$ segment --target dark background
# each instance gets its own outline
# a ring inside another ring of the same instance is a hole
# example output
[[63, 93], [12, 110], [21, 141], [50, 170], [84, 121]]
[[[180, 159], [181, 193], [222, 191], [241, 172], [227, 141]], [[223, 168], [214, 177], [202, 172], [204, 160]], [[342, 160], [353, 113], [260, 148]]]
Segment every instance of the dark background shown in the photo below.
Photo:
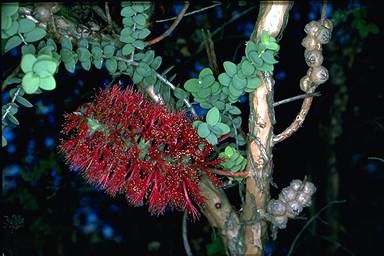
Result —
[[[286, 229], [280, 231], [276, 240], [267, 242], [266, 255], [286, 255], [293, 241], [307, 222], [312, 220], [297, 240], [293, 255], [370, 255], [381, 250], [384, 233], [384, 203], [382, 189], [384, 182], [384, 132], [382, 75], [383, 22], [381, 8], [363, 1], [335, 1], [328, 4], [328, 17], [336, 19], [338, 23], [334, 30], [332, 42], [324, 47], [324, 65], [330, 72], [331, 79], [319, 88], [321, 96], [316, 98], [303, 127], [289, 139], [276, 146], [274, 152], [274, 181], [280, 189], [271, 191], [274, 196], [293, 179], [308, 177], [315, 183], [317, 190], [312, 208], [305, 210], [299, 219], [290, 221]], [[87, 73], [79, 65], [74, 73], [69, 73], [62, 66], [56, 76], [57, 86], [55, 90], [25, 97], [35, 105], [30, 109], [22, 107], [16, 115], [21, 125], [3, 130], [9, 144], [2, 151], [2, 199], [1, 204], [2, 254], [11, 255], [185, 255], [181, 233], [182, 213], [167, 210], [164, 216], [150, 216], [146, 206], [138, 208], [130, 206], [122, 195], [114, 198], [88, 185], [76, 172], [70, 170], [56, 149], [60, 136], [63, 113], [74, 111], [79, 104], [89, 101], [96, 88], [107, 86], [112, 81], [106, 71], [93, 68]], [[227, 1], [222, 5], [199, 14], [185, 17], [170, 36], [153, 47], [157, 54], [163, 57], [162, 70], [174, 65], [172, 72], [177, 74], [174, 84], [182, 85], [188, 79], [196, 76], [201, 69], [209, 65], [204, 47], [198, 50], [202, 41], [201, 28], [208, 29], [212, 32], [222, 27], [213, 37], [219, 65], [227, 59], [239, 63], [257, 17], [259, 7], [244, 1]], [[297, 1], [290, 12], [290, 18], [280, 43], [281, 48], [275, 73], [275, 102], [300, 94], [299, 81], [306, 71], [301, 41], [305, 36], [304, 27], [309, 21], [320, 19], [321, 1]], [[194, 255], [224, 255], [218, 236], [203, 216], [198, 221], [188, 223], [189, 241]], [[276, 107], [275, 133], [282, 131], [295, 117], [301, 105], [301, 100]], [[157, 4], [154, 20], [175, 16], [181, 8], [181, 4]], [[4, 73], [20, 62], [20, 49], [15, 49], [1, 57], [2, 82]], [[173, 22], [155, 23], [151, 27], [150, 39], [160, 34]], [[228, 189], [229, 197], [237, 204], [237, 188]], [[8, 91], [11, 85], [1, 92], [3, 104], [9, 101]], [[230, 24], [223, 26], [225, 22], [249, 9], [249, 11]], [[119, 17], [119, 4], [112, 4], [113, 17]], [[189, 11], [196, 10], [209, 4], [190, 4]], [[244, 110], [248, 108], [247, 100], [244, 96], [238, 106]], [[374, 24], [381, 32], [372, 33], [370, 24]], [[119, 77], [122, 84], [129, 84], [129, 78]], [[331, 188], [332, 182], [338, 186]]]

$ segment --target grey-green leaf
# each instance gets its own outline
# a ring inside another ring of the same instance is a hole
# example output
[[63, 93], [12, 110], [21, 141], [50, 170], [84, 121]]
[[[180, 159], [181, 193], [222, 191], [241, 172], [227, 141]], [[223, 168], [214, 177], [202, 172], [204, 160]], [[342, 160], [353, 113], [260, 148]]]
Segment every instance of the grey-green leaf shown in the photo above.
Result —
[[219, 142], [218, 141], [216, 135], [214, 133], [210, 133], [206, 138], [206, 139], [210, 144], [215, 145]]
[[107, 59], [105, 62], [106, 69], [112, 74], [116, 72], [117, 68], [117, 61], [115, 59], [109, 58], [111, 59]]
[[31, 31], [35, 28], [35, 24], [32, 20], [24, 18], [19, 21], [19, 27], [18, 32], [21, 33], [26, 33]]
[[2, 147], [5, 147], [7, 144], [7, 140], [6, 139], [2, 134]]
[[21, 48], [22, 55], [24, 55], [30, 53], [34, 55], [36, 52], [35, 46], [33, 44], [29, 44], [27, 45], [23, 45]]
[[116, 48], [112, 45], [106, 45], [103, 49], [104, 54], [105, 58], [111, 58], [113, 56], [115, 49]]
[[6, 42], [4, 49], [4, 52], [8, 52], [7, 51], [16, 47], [20, 45], [22, 42], [21, 38], [17, 35], [16, 35], [12, 37]]
[[29, 108], [33, 107], [33, 104], [31, 103], [26, 99], [18, 95], [17, 97], [16, 95], [16, 101], [22, 105]]
[[229, 110], [229, 114], [230, 113], [234, 115], [238, 115], [241, 114], [241, 110], [237, 107], [235, 106], [231, 106]]
[[237, 73], [237, 68], [236, 64], [233, 63], [229, 61], [225, 61], [223, 64], [225, 70], [227, 74], [231, 77]]
[[29, 32], [24, 34], [24, 38], [26, 42], [34, 42], [39, 40], [45, 37], [47, 33], [46, 32], [45, 30], [41, 28], [36, 27], [31, 31]]
[[19, 121], [17, 119], [12, 113], [8, 112], [7, 117], [13, 124], [18, 125], [19, 125]]
[[182, 89], [177, 87], [174, 90], [174, 94], [176, 98], [180, 99], [184, 99], [184, 98], [188, 97], [188, 93]]
[[201, 123], [198, 127], [198, 135], [203, 138], [206, 138], [210, 135], [210, 131], [206, 123]]
[[220, 113], [217, 107], [214, 107], [210, 109], [207, 114], [206, 117], [207, 124], [213, 126], [220, 122]]

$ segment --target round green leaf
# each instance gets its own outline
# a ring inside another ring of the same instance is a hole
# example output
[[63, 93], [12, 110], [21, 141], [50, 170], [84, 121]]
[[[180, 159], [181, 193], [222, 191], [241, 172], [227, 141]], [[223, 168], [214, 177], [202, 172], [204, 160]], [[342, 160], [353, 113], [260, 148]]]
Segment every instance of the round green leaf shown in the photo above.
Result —
[[4, 49], [4, 52], [8, 52], [7, 51], [16, 47], [20, 45], [22, 42], [21, 38], [17, 35], [16, 35], [12, 37], [6, 42]]
[[33, 56], [36, 52], [35, 46], [33, 44], [29, 44], [27, 45], [23, 45], [21, 48], [22, 55], [31, 54], [33, 54]]
[[232, 83], [231, 83], [229, 87], [229, 90], [230, 94], [236, 97], [238, 97], [242, 94], [242, 90], [240, 90], [234, 87]]
[[117, 68], [117, 61], [115, 59], [109, 58], [111, 59], [107, 59], [105, 62], [106, 69], [112, 74], [116, 72]]
[[79, 40], [78, 45], [79, 48], [86, 48], [86, 50], [89, 46], [88, 40], [84, 38], [83, 38]]
[[211, 94], [211, 89], [209, 88], [202, 88], [198, 90], [197, 93], [198, 97], [202, 98], [206, 98], [210, 96]]
[[47, 76], [49, 77], [41, 78], [40, 79], [39, 87], [42, 89], [47, 90], [51, 90], [55, 89], [56, 85], [56, 84], [55, 80], [53, 76]]
[[2, 16], [5, 15], [11, 16], [17, 12], [19, 7], [19, 4], [17, 3], [5, 3], [1, 4], [1, 14]]
[[270, 37], [267, 31], [263, 30], [261, 38], [261, 43], [266, 46], [268, 45], [270, 41]]
[[221, 111], [223, 111], [225, 107], [225, 104], [224, 103], [220, 101], [216, 101], [216, 102], [212, 104], [219, 109]]
[[215, 128], [220, 130], [221, 132], [220, 136], [223, 135], [224, 135], [230, 132], [230, 128], [227, 124], [221, 123], [219, 123], [214, 126]]
[[124, 37], [129, 37], [127, 38], [132, 41], [129, 42], [133, 42], [135, 40], [132, 36], [133, 31], [131, 30], [133, 29], [129, 28], [125, 27], [127, 28], [122, 29], [120, 33], [120, 36], [126, 38]]
[[28, 73], [28, 72], [32, 71], [33, 64], [35, 63], [37, 59], [36, 58], [33, 54], [28, 53], [28, 54], [23, 55], [21, 63], [21, 68], [24, 73]]
[[199, 74], [199, 78], [200, 80], [207, 76], [211, 76], [212, 75], [213, 77], [213, 73], [211, 69], [209, 68], [205, 68], [201, 70]]
[[151, 69], [148, 64], [144, 63], [145, 62], [140, 62], [138, 66], [137, 67], [136, 71], [142, 75], [144, 77], [150, 74], [151, 73]]
[[235, 150], [232, 146], [228, 146], [226, 147], [224, 152], [227, 158], [231, 158], [234, 153], [235, 153], [236, 149]]
[[155, 53], [153, 50], [150, 50], [145, 53], [143, 59], [141, 60], [149, 65], [150, 64], [151, 64], [154, 59]]
[[[19, 24], [18, 22], [14, 20], [11, 25], [7, 30], [3, 31], [2, 32], [2, 38], [6, 38], [10, 37], [16, 34], [18, 30]], [[6, 37], [3, 37], [3, 32], [5, 36]]]
[[197, 129], [199, 125], [203, 123], [203, 122], [199, 120], [195, 120], [197, 121], [194, 121], [192, 125], [193, 127], [193, 128]]
[[134, 16], [133, 17], [134, 22], [138, 24], [139, 25], [143, 25], [141, 26], [145, 25], [146, 21], [146, 18], [144, 14], [138, 14]]
[[139, 40], [135, 40], [133, 43], [133, 45], [137, 48], [141, 50], [143, 50], [147, 44], [146, 42]]
[[216, 94], [220, 89], [220, 85], [219, 83], [215, 81], [211, 86], [212, 94]]
[[220, 113], [217, 107], [212, 107], [208, 112], [206, 116], [206, 121], [208, 125], [213, 126], [220, 122]]
[[143, 12], [150, 7], [150, 3], [144, 3], [146, 2], [141, 3], [137, 2], [133, 4], [132, 7], [134, 11], [139, 12]]
[[229, 61], [225, 61], [223, 64], [225, 70], [227, 74], [231, 77], [233, 77], [237, 72], [237, 68], [236, 64], [233, 63]]
[[100, 59], [102, 56], [102, 50], [101, 48], [96, 46], [97, 47], [94, 47], [91, 49], [92, 55], [94, 58], [95, 59]]
[[19, 25], [18, 32], [21, 33], [26, 33], [32, 31], [35, 27], [35, 23], [29, 19], [22, 19], [19, 21]]
[[111, 58], [113, 56], [115, 49], [116, 48], [112, 45], [106, 45], [103, 49], [105, 59], [106, 58]]
[[238, 128], [240, 127], [242, 123], [242, 119], [241, 116], [239, 116], [235, 118], [232, 120], [233, 125], [237, 128]]
[[132, 37], [136, 38], [137, 39], [144, 39], [146, 37], [150, 34], [150, 30], [146, 28], [142, 29], [139, 29], [135, 31], [132, 33]]
[[92, 62], [93, 64], [97, 69], [101, 69], [103, 63], [103, 59], [101, 58], [93, 58]]
[[221, 84], [225, 86], [228, 86], [230, 83], [232, 79], [227, 73], [221, 73], [218, 77], [218, 79]]
[[240, 78], [236, 73], [233, 77], [232, 83], [233, 87], [234, 87], [239, 90], [243, 90], [243, 88], [245, 88], [247, 83], [246, 79]]
[[12, 24], [12, 20], [10, 16], [8, 15], [6, 15], [2, 13], [1, 18], [1, 28], [2, 30], [6, 30], [10, 28]]
[[123, 18], [122, 22], [125, 27], [129, 27], [133, 26], [134, 23], [132, 17], [127, 17]]
[[233, 115], [237, 115], [241, 114], [241, 110], [237, 107], [232, 105], [229, 110], [229, 114], [230, 113]]
[[275, 42], [270, 42], [268, 46], [267, 45], [267, 49], [269, 49], [276, 52], [277, 51], [279, 51], [280, 46]]
[[118, 67], [119, 71], [125, 71], [127, 68], [127, 64], [126, 63], [122, 61], [118, 61]]
[[249, 76], [255, 72], [255, 68], [254, 67], [248, 60], [244, 60], [241, 65], [241, 69], [245, 76]]
[[36, 92], [39, 87], [40, 80], [39, 76], [35, 75], [33, 72], [29, 72], [25, 74], [22, 80], [22, 87], [24, 91], [28, 94], [32, 94]]
[[249, 55], [249, 57], [253, 64], [257, 67], [258, 67], [262, 66], [263, 62], [263, 60], [259, 57], [257, 52], [255, 50], [254, 52], [250, 52]]
[[156, 70], [160, 67], [162, 60], [161, 56], [156, 56], [150, 66], [154, 69]]
[[245, 88], [251, 89], [255, 89], [259, 87], [260, 85], [260, 79], [258, 77], [254, 77], [252, 78], [248, 78], [247, 81], [247, 87]]
[[26, 42], [34, 42], [39, 40], [45, 37], [47, 33], [46, 32], [45, 30], [41, 28], [36, 27], [31, 31], [29, 32], [24, 34], [24, 38]]
[[121, 16], [128, 17], [135, 15], [135, 11], [131, 8], [133, 7], [124, 7], [121, 11], [121, 13], [120, 11]]
[[122, 54], [126, 56], [130, 54], [134, 51], [134, 46], [132, 44], [128, 43], [123, 47], [122, 52]]
[[134, 73], [134, 74], [132, 78], [133, 83], [136, 84], [140, 83], [143, 79], [143, 75], [142, 75], [136, 70]]
[[77, 50], [77, 52], [79, 59], [80, 62], [84, 62], [88, 60], [90, 61], [91, 54], [87, 48], [83, 47], [79, 47]]
[[86, 60], [81, 62], [81, 66], [82, 66], [84, 70], [89, 71], [91, 67], [91, 60], [89, 59]]
[[37, 60], [33, 65], [33, 69], [32, 67], [33, 72], [37, 74], [40, 78], [46, 78], [44, 77], [52, 76], [55, 72], [57, 68], [57, 62], [56, 62], [53, 60], [44, 59], [42, 60]]
[[274, 59], [274, 52], [270, 50], [266, 50], [262, 55], [262, 59], [267, 63], [270, 64], [274, 64], [278, 63], [278, 61]]
[[245, 48], [246, 54], [246, 56], [249, 58], [248, 54], [251, 52], [256, 51], [257, 49], [257, 47], [255, 43], [251, 41], [248, 41], [246, 44], [246, 50]]
[[219, 142], [218, 141], [216, 135], [212, 133], [210, 133], [206, 138], [206, 139], [210, 144], [215, 145]]
[[76, 63], [74, 54], [70, 50], [66, 48], [62, 48], [60, 51], [61, 58], [64, 63], [69, 65], [72, 66], [73, 64], [73, 67]]
[[184, 87], [187, 91], [192, 92], [197, 92], [200, 88], [199, 80], [197, 79], [190, 79], [185, 82]]
[[188, 93], [182, 89], [177, 87], [173, 90], [173, 92], [176, 98], [181, 99], [183, 99], [187, 97], [188, 95]]
[[201, 123], [198, 127], [198, 131], [197, 131], [199, 136], [203, 138], [207, 138], [210, 134], [210, 131], [206, 123]]

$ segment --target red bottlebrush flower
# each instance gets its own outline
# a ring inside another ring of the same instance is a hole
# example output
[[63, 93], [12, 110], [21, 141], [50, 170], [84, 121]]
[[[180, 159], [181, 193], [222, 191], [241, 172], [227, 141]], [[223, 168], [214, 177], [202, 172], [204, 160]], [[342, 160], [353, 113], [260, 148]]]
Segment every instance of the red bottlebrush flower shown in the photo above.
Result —
[[125, 194], [129, 202], [135, 206], [142, 205], [145, 199], [148, 201], [150, 213], [157, 215], [163, 213], [167, 206], [188, 212], [195, 219], [199, 214], [193, 202], [201, 206], [204, 201], [204, 196], [200, 194], [199, 181], [202, 173], [208, 175], [215, 184], [219, 185], [219, 180], [205, 167], [218, 161], [205, 162], [205, 158], [214, 148], [198, 135], [192, 125], [192, 121], [188, 120], [185, 112], [169, 112], [167, 108], [159, 104], [153, 104], [141, 93], [130, 88], [123, 90], [117, 85], [96, 94], [94, 103], [88, 103], [79, 107], [76, 112], [66, 115], [66, 121], [63, 126], [63, 132], [67, 138], [62, 139], [59, 150], [65, 154], [66, 160], [73, 169], [79, 169], [89, 183], [99, 186], [113, 196], [119, 193]]

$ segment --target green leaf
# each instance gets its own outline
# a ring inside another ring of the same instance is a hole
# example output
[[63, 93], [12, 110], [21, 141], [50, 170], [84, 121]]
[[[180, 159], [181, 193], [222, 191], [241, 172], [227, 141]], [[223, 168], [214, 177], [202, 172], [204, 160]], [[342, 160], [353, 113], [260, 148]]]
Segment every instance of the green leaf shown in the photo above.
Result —
[[263, 62], [263, 60], [259, 57], [257, 52], [255, 50], [254, 52], [250, 52], [249, 55], [249, 57], [251, 61], [257, 68], [262, 66]]
[[229, 114], [230, 113], [233, 115], [237, 115], [241, 114], [241, 110], [237, 107], [232, 105], [231, 106], [229, 110]]
[[19, 95], [16, 96], [16, 101], [22, 105], [29, 108], [33, 107], [33, 104], [31, 103], [26, 99]]
[[263, 30], [262, 32], [261, 39], [261, 43], [266, 46], [268, 46], [270, 41], [270, 37], [267, 31]]
[[212, 104], [219, 109], [221, 111], [223, 111], [225, 107], [225, 104], [224, 103], [220, 101], [216, 101], [216, 102]]
[[29, 72], [25, 74], [22, 80], [22, 87], [24, 91], [28, 94], [32, 94], [36, 92], [39, 87], [40, 78], [32, 72]]
[[221, 73], [218, 77], [218, 79], [221, 84], [225, 86], [228, 86], [230, 83], [232, 79], [227, 73]]
[[106, 68], [109, 72], [110, 73], [112, 74], [116, 72], [117, 68], [117, 61], [115, 59], [109, 58], [111, 59], [107, 59], [105, 62], [105, 66]]
[[173, 90], [173, 92], [176, 98], [180, 99], [184, 99], [184, 98], [188, 97], [188, 93], [182, 89], [177, 87]]
[[127, 64], [126, 63], [122, 61], [118, 61], [118, 70], [121, 71], [125, 71], [127, 68]]
[[233, 63], [229, 61], [225, 61], [223, 64], [225, 70], [227, 74], [231, 77], [233, 77], [237, 72], [237, 68], [236, 64]]
[[122, 54], [125, 56], [130, 55], [134, 50], [134, 46], [132, 44], [128, 43], [123, 47], [122, 52]]
[[1, 5], [1, 13], [2, 17], [4, 15], [11, 16], [17, 12], [19, 7], [19, 3], [4, 3], [2, 4]]
[[115, 47], [114, 46], [109, 44], [110, 45], [106, 45], [103, 49], [105, 59], [106, 58], [111, 58], [113, 56], [115, 49]]
[[162, 61], [162, 57], [160, 56], [156, 56], [150, 66], [155, 70], [157, 70], [160, 66]]
[[247, 82], [247, 80], [245, 79], [240, 78], [236, 73], [233, 77], [232, 83], [233, 87], [235, 87], [237, 89], [242, 91], [246, 86]]
[[240, 128], [242, 123], [242, 119], [241, 116], [239, 116], [235, 118], [232, 120], [233, 125], [237, 128]]
[[213, 126], [217, 124], [221, 120], [220, 113], [217, 107], [212, 107], [208, 112], [206, 116], [206, 121], [208, 125]]
[[55, 80], [53, 76], [47, 76], [49, 77], [41, 78], [40, 79], [39, 87], [42, 89], [47, 90], [51, 90], [55, 89], [56, 85], [56, 84]]
[[134, 73], [134, 74], [132, 78], [133, 83], [136, 84], [140, 83], [143, 79], [143, 75], [142, 75], [136, 70]]
[[132, 17], [126, 17], [124, 18], [123, 18], [122, 22], [124, 26], [125, 27], [129, 27], [133, 26], [134, 23]]
[[84, 38], [83, 38], [79, 40], [78, 45], [79, 48], [86, 48], [86, 50], [89, 46], [88, 40]]
[[64, 63], [66, 68], [69, 72], [73, 73], [75, 69], [76, 62], [74, 54], [68, 49], [66, 48], [62, 48], [60, 52], [61, 58]]
[[215, 145], [219, 142], [218, 141], [216, 135], [212, 133], [210, 133], [206, 138], [206, 139], [210, 144]]
[[17, 119], [12, 113], [8, 112], [7, 117], [13, 124], [18, 125], [19, 125], [19, 121]]
[[[13, 78], [9, 78], [4, 81], [2, 85], [3, 86], [14, 84], [22, 82], [21, 81], [21, 79], [16, 77], [11, 77]], [[12, 95], [11, 97], [13, 97]]]
[[120, 11], [121, 16], [128, 17], [135, 15], [135, 11], [131, 8], [133, 7], [124, 7], [121, 11], [121, 13]]
[[92, 52], [92, 56], [96, 59], [100, 59], [101, 58], [103, 53], [101, 48], [99, 47], [92, 47], [91, 52]]
[[91, 55], [91, 54], [87, 48], [83, 47], [79, 47], [76, 52], [77, 52], [79, 59], [80, 62], [90, 61]]
[[270, 50], [266, 50], [262, 55], [262, 58], [266, 63], [271, 64], [275, 64], [279, 62], [274, 59], [274, 52]]
[[150, 34], [150, 30], [146, 28], [143, 29], [137, 30], [132, 33], [132, 37], [136, 38], [137, 39], [143, 39], [149, 35]]
[[4, 49], [4, 52], [8, 52], [7, 51], [16, 47], [20, 45], [22, 42], [21, 38], [17, 35], [16, 35], [12, 37], [6, 42]]
[[102, 58], [93, 58], [92, 62], [94, 66], [98, 69], [101, 69], [102, 68], [103, 60]]
[[260, 79], [258, 77], [255, 77], [251, 78], [247, 78], [247, 86], [246, 88], [254, 90], [260, 86]]
[[200, 80], [207, 76], [213, 76], [213, 73], [211, 69], [209, 68], [205, 68], [201, 70], [199, 74], [199, 78]]
[[141, 3], [135, 2], [132, 6], [133, 10], [137, 12], [143, 12], [151, 6], [150, 3], [146, 2]]
[[244, 137], [239, 134], [237, 134], [236, 137], [235, 136], [237, 142], [239, 146], [245, 145], [246, 143], [246, 141]]
[[31, 31], [27, 33], [24, 34], [24, 38], [26, 42], [34, 42], [39, 40], [45, 37], [47, 33], [46, 32], [44, 29], [36, 27]]
[[149, 74], [151, 75], [148, 75], [144, 78], [143, 82], [144, 80], [144, 84], [148, 85], [149, 84], [155, 84], [155, 83], [157, 79], [156, 73], [153, 71]]
[[3, 13], [2, 11], [1, 20], [1, 28], [2, 30], [6, 30], [10, 28], [12, 24], [12, 20], [10, 16], [8, 15], [3, 14]]
[[153, 50], [150, 50], [146, 52], [142, 60], [144, 62], [148, 64], [148, 65], [151, 64], [154, 59], [155, 53]]
[[[18, 30], [19, 24], [18, 22], [14, 20], [11, 25], [7, 30], [3, 31], [2, 32], [2, 38], [6, 38], [10, 37], [16, 34]], [[3, 37], [3, 32], [5, 36], [6, 37]]]
[[252, 75], [255, 71], [255, 68], [254, 67], [248, 60], [244, 60], [241, 65], [241, 71], [245, 74], [243, 75], [248, 76]]
[[260, 70], [266, 72], [272, 72], [274, 70], [274, 66], [271, 64], [267, 64], [269, 63], [264, 62], [262, 66], [258, 68]]
[[199, 120], [195, 120], [197, 121], [194, 121], [192, 125], [193, 127], [193, 128], [197, 129], [199, 125], [203, 123], [203, 122]]
[[147, 44], [146, 42], [139, 40], [135, 40], [133, 43], [133, 45], [137, 48], [141, 50], [143, 50]]
[[276, 52], [279, 51], [280, 46], [275, 42], [270, 42], [267, 47], [267, 49], [271, 50]]
[[217, 124], [211, 127], [210, 126], [211, 131], [215, 133], [217, 136], [221, 136], [226, 134], [230, 132], [230, 127], [227, 125], [223, 123], [217, 123]]
[[142, 75], [144, 77], [150, 74], [151, 73], [151, 69], [148, 64], [144, 63], [145, 62], [140, 62], [136, 69], [136, 71]]
[[31, 31], [35, 28], [35, 24], [32, 20], [24, 18], [19, 21], [19, 24], [18, 33], [26, 33]]
[[86, 60], [81, 62], [81, 66], [82, 66], [84, 70], [89, 71], [91, 67], [91, 60], [89, 59]]
[[143, 14], [138, 14], [134, 16], [133, 17], [134, 22], [138, 24], [139, 25], [140, 25], [144, 26], [146, 22], [146, 16]]
[[197, 91], [197, 96], [201, 98], [206, 98], [210, 96], [211, 94], [211, 89], [209, 88], [202, 88]]
[[29, 44], [27, 45], [23, 45], [21, 48], [22, 55], [31, 54], [33, 54], [33, 56], [36, 52], [35, 46], [33, 44]]
[[7, 140], [6, 139], [2, 134], [2, 147], [5, 147], [7, 144]]
[[255, 43], [251, 41], [247, 41], [249, 42], [246, 42], [246, 48], [245, 50], [247, 58], [249, 58], [249, 56], [248, 56], [250, 52], [257, 51], [257, 47]]
[[33, 69], [32, 67], [33, 72], [37, 74], [40, 78], [44, 78], [50, 76], [51, 76], [56, 72], [57, 66], [57, 62], [56, 62], [51, 59], [44, 59], [40, 60], [37, 60], [33, 65]]
[[234, 96], [237, 97], [239, 97], [243, 92], [243, 90], [240, 90], [236, 88], [233, 84], [232, 82], [229, 86], [229, 93]]
[[21, 68], [24, 73], [28, 73], [28, 72], [32, 71], [33, 66], [37, 59], [36, 58], [33, 54], [27, 54], [23, 55], [21, 63]]
[[197, 131], [199, 136], [203, 138], [207, 138], [210, 134], [211, 133], [206, 123], [201, 123], [198, 127], [198, 131]]
[[192, 92], [197, 92], [200, 88], [199, 80], [197, 79], [190, 79], [185, 82], [184, 87], [187, 91]]

